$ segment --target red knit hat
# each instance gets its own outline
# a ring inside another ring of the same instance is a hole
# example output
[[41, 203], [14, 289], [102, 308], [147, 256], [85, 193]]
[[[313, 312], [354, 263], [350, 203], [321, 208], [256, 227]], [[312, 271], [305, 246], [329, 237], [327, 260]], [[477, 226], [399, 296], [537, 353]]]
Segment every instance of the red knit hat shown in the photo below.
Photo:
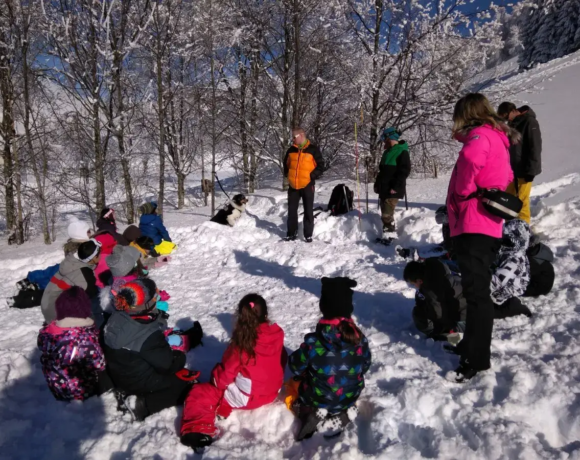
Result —
[[56, 315], [56, 319], [61, 320], [65, 318], [88, 318], [92, 316], [91, 305], [90, 299], [85, 291], [81, 288], [77, 286], [74, 286], [62, 292], [56, 300], [55, 305]]
[[140, 313], [151, 309], [156, 305], [157, 291], [156, 283], [152, 280], [147, 278], [143, 278], [124, 284], [115, 297], [115, 308], [120, 311], [125, 311], [129, 313]]

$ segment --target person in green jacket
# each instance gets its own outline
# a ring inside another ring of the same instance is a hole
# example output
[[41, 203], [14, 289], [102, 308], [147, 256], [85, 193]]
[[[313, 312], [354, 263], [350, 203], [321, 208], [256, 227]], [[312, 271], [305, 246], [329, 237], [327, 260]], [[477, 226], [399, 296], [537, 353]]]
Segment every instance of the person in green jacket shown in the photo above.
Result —
[[385, 233], [395, 232], [394, 212], [400, 198], [404, 198], [406, 191], [406, 180], [410, 173], [411, 167], [408, 145], [406, 141], [400, 139], [401, 133], [394, 127], [389, 127], [384, 130], [380, 139], [385, 142], [385, 148], [379, 166], [379, 171], [374, 186], [374, 190], [379, 196], [381, 208], [381, 216], [383, 224], [383, 237], [388, 237]]

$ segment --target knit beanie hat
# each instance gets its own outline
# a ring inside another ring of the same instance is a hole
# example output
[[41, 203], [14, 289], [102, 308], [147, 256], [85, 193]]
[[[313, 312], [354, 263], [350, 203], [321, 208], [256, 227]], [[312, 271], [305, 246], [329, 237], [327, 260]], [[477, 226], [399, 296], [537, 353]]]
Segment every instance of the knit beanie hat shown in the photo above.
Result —
[[88, 231], [90, 231], [90, 227], [86, 222], [82, 221], [74, 221], [69, 224], [67, 231], [68, 237], [76, 242], [84, 242], [89, 240]]
[[123, 237], [130, 243], [134, 241], [138, 238], [142, 236], [142, 233], [138, 226], [133, 225], [131, 225], [127, 227], [123, 233]]
[[152, 309], [155, 306], [157, 297], [157, 288], [155, 282], [152, 280], [147, 278], [143, 278], [125, 284], [117, 293], [115, 297], [115, 308], [120, 311], [125, 311], [130, 314], [145, 312]]
[[102, 246], [100, 242], [92, 238], [87, 241], [81, 244], [78, 249], [77, 254], [78, 259], [85, 263], [89, 262], [100, 253], [101, 247]]
[[140, 206], [140, 210], [142, 214], [153, 214], [157, 207], [157, 204], [154, 202], [148, 202]]
[[128, 275], [135, 266], [140, 257], [140, 253], [136, 248], [129, 246], [122, 246], [117, 244], [110, 255], [106, 257], [106, 262], [113, 276], [118, 277]]
[[350, 318], [353, 312], [353, 307], [352, 300], [354, 291], [351, 289], [357, 286], [357, 282], [347, 277], [339, 277], [333, 278], [323, 277], [321, 281], [322, 285], [321, 296], [319, 304], [324, 319], [343, 318]]
[[81, 288], [77, 286], [74, 286], [69, 289], [63, 291], [56, 300], [55, 304], [56, 316], [56, 320], [61, 320], [65, 318], [88, 318], [92, 316], [91, 305], [90, 299], [86, 292]]
[[396, 141], [398, 141], [400, 138], [401, 133], [394, 127], [389, 127], [384, 129], [380, 139], [381, 141], [385, 141], [388, 139]]

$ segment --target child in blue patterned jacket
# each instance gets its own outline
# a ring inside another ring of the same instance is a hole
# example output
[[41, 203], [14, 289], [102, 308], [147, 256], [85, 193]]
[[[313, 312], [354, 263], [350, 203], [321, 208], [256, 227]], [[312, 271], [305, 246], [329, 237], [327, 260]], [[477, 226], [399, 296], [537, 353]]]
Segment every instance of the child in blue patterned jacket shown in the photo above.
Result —
[[353, 292], [352, 288], [358, 284], [350, 278], [326, 278], [322, 279], [322, 291], [319, 307], [324, 317], [317, 324], [315, 332], [306, 335], [302, 344], [289, 358], [289, 366], [299, 384], [297, 398], [291, 408], [301, 421], [301, 428], [297, 437], [298, 441], [310, 437], [317, 431], [328, 437], [339, 435], [347, 424], [357, 416], [356, 402], [364, 388], [364, 375], [369, 369], [371, 362], [371, 354], [367, 338], [362, 333], [351, 318], [353, 310], [352, 300]]

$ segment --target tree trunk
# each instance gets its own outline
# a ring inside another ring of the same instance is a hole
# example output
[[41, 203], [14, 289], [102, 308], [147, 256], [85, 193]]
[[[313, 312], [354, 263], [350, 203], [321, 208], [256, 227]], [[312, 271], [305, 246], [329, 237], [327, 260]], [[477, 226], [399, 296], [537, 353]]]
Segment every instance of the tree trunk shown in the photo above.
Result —
[[24, 243], [24, 227], [22, 203], [22, 186], [21, 165], [19, 151], [16, 138], [14, 138], [13, 152], [14, 164], [15, 187], [16, 195], [16, 226], [15, 230], [16, 240], [16, 244], [20, 245]]
[[156, 60], [157, 70], [157, 95], [158, 113], [159, 135], [159, 148], [158, 152], [159, 158], [159, 180], [158, 203], [158, 213], [163, 214], [164, 189], [165, 177], [164, 178], [165, 166], [165, 129], [164, 125], [165, 121], [163, 93], [163, 89], [162, 66], [160, 37], [158, 37], [158, 43]]
[[10, 68], [11, 64], [9, 58], [10, 52], [7, 45], [8, 41], [4, 33], [0, 33], [0, 55], [5, 56], [4, 60], [0, 66], [0, 90], [2, 98], [2, 112], [1, 135], [3, 143], [3, 159], [4, 163], [3, 168], [5, 188], [5, 199], [7, 228], [12, 232], [16, 224], [16, 208], [14, 192], [14, 162], [12, 150], [14, 135], [13, 106], [14, 100]]
[[301, 87], [300, 58], [301, 60], [300, 51], [300, 29], [299, 6], [300, 0], [294, 0], [293, 22], [294, 42], [294, 101], [292, 117], [292, 128], [299, 127], [301, 122], [300, 106], [301, 104]]
[[135, 209], [130, 170], [125, 147], [125, 139], [124, 106], [121, 77], [122, 59], [121, 53], [115, 49], [114, 64], [115, 71], [114, 73], [117, 101], [117, 114], [118, 126], [113, 126], [118, 145], [119, 154], [121, 161], [126, 196], [127, 208], [127, 224], [133, 224], [135, 216]]
[[244, 191], [249, 194], [250, 190], [250, 165], [248, 139], [246, 109], [247, 74], [247, 70], [244, 63], [242, 61], [242, 51], [238, 49], [238, 75], [240, 83], [240, 90], [239, 111], [238, 115], [239, 119], [240, 138], [241, 146], [243, 170], [243, 175]]
[[[291, 56], [292, 45], [290, 24], [288, 18], [288, 14], [286, 14], [284, 21], [284, 42], [285, 46], [284, 51], [284, 61], [283, 84], [283, 93], [281, 109], [281, 146], [280, 150], [281, 154], [280, 161], [281, 168], [283, 169], [283, 163], [285, 156], [289, 134], [288, 119], [288, 115], [290, 100], [289, 76], [290, 72]], [[289, 183], [287, 177], [283, 177], [282, 188], [284, 191], [289, 189]]]
[[178, 209], [182, 209], [184, 207], [185, 199], [185, 180], [186, 176], [183, 172], [179, 171], [178, 173], [177, 171], [177, 185], [178, 191], [177, 189], [178, 197]]
[[[250, 108], [250, 121], [249, 126], [250, 132], [250, 136], [253, 145], [256, 145], [256, 128], [258, 115], [257, 114], [257, 104], [259, 75], [259, 65], [258, 61], [259, 57], [259, 52], [252, 52], [251, 75], [251, 85]], [[256, 148], [250, 147], [250, 163], [249, 182], [248, 193], [254, 193], [256, 188], [257, 164], [257, 159]]]
[[[44, 241], [45, 244], [51, 244], [50, 232], [48, 218], [48, 214], [44, 186], [42, 182], [32, 139], [31, 126], [31, 121], [30, 78], [30, 70], [28, 62], [28, 29], [26, 26], [23, 30], [25, 34], [23, 38], [22, 56], [24, 91], [23, 90], [25, 111], [24, 124], [26, 140], [29, 153], [33, 171], [37, 188], [36, 194], [38, 198], [41, 215]], [[26, 20], [29, 23], [28, 17]]]
[[212, 145], [211, 168], [212, 193], [211, 198], [211, 216], [215, 216], [215, 187], [216, 165], [216, 144], [217, 142], [216, 127], [217, 105], [216, 96], [215, 63], [213, 52], [213, 43], [212, 45], [210, 66], [211, 76], [212, 95], [211, 108], [211, 131]]
[[105, 163], [104, 152], [101, 144], [99, 98], [98, 68], [97, 65], [98, 53], [96, 41], [96, 32], [93, 25], [91, 25], [90, 41], [91, 51], [91, 81], [93, 85], [91, 97], [95, 100], [92, 104], [93, 144], [95, 159], [95, 180], [96, 184], [95, 195], [95, 202], [97, 213], [106, 206], [105, 185], [105, 178], [104, 169]]

